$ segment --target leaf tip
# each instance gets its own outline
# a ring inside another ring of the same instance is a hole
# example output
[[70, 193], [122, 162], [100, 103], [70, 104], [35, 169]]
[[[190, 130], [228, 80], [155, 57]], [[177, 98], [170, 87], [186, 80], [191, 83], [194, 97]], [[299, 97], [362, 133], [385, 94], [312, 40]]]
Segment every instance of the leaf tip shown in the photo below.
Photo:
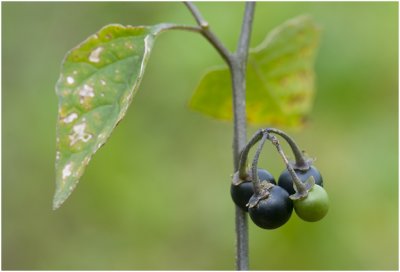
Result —
[[[61, 206], [68, 198], [71, 194], [74, 189], [75, 186], [74, 186], [70, 186], [68, 189], [61, 187], [62, 188], [57, 188], [53, 198], [52, 209], [55, 210], [56, 210], [61, 207]], [[75, 184], [76, 185], [77, 181], [78, 182], [77, 180]]]
[[53, 211], [57, 210], [60, 207], [64, 201], [65, 200], [61, 201], [60, 200], [56, 195], [55, 195], [53, 199], [52, 208]]
[[68, 196], [63, 196], [59, 193], [61, 192], [59, 191], [55, 193], [53, 200], [52, 207], [53, 211], [54, 211], [61, 207], [62, 204], [64, 203]]
[[56, 204], [53, 200], [52, 210], [55, 211], [61, 206], [57, 204]]

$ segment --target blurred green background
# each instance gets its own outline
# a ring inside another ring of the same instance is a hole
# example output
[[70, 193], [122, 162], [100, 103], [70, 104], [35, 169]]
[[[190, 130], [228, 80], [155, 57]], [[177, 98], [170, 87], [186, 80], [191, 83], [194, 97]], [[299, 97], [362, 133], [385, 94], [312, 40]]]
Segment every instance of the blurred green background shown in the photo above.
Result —
[[[55, 130], [57, 103], [54, 87], [64, 53], [107, 24], [116, 23], [136, 25], [169, 22], [195, 24], [185, 6], [178, 2], [148, 3], [77, 3], [32, 3], [2, 2], [2, 268], [23, 270], [88, 269], [216, 269], [234, 269], [234, 208], [229, 195], [230, 176], [232, 172], [231, 123], [216, 121], [187, 109], [186, 105], [203, 72], [210, 66], [223, 64], [218, 54], [200, 35], [179, 31], [172, 31], [159, 37], [152, 53], [142, 85], [126, 117], [105, 146], [96, 154], [75, 192], [58, 211], [50, 210], [54, 189]], [[326, 218], [318, 223], [301, 222], [295, 214], [285, 226], [273, 231], [261, 230], [250, 222], [250, 269], [297, 270], [381, 270], [398, 268], [398, 6], [396, 2], [320, 3], [261, 2], [257, 4], [251, 46], [256, 46], [271, 29], [290, 18], [305, 13], [310, 14], [324, 29], [316, 64], [318, 92], [310, 122], [303, 131], [288, 131], [310, 155], [318, 158], [316, 165], [322, 172], [331, 201], [331, 208]], [[216, 33], [231, 50], [235, 47], [243, 11], [243, 3], [197, 3]], [[280, 158], [268, 145], [260, 161], [277, 177], [283, 168]], [[249, 127], [249, 135], [258, 128]]]

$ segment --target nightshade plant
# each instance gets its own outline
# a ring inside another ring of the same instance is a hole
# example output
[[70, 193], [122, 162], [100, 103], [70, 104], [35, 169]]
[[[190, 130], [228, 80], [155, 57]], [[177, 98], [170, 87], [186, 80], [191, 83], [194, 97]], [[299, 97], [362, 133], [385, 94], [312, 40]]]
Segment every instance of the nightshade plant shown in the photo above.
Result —
[[[215, 48], [227, 65], [210, 71], [202, 78], [189, 103], [191, 108], [218, 119], [234, 121], [233, 145], [234, 171], [238, 170], [240, 153], [246, 145], [246, 123], [293, 127], [298, 127], [302, 125], [310, 111], [314, 92], [314, 78], [313, 63], [319, 39], [320, 30], [309, 16], [301, 16], [290, 20], [271, 31], [260, 45], [253, 49], [249, 49], [255, 6], [255, 2], [246, 2], [244, 16], [236, 50], [231, 53], [213, 32], [210, 26], [193, 3], [184, 2], [198, 24], [193, 26], [163, 23], [152, 26], [126, 26], [115, 24], [104, 27], [67, 53], [62, 64], [61, 73], [56, 85], [56, 92], [59, 99], [57, 127], [56, 162], [56, 188], [53, 203], [53, 209], [58, 209], [73, 191], [92, 157], [107, 140], [118, 123], [122, 120], [138, 89], [156, 39], [160, 34], [173, 30], [189, 31], [203, 36]], [[248, 269], [248, 247], [247, 218], [245, 208], [236, 207], [236, 268], [241, 270]], [[294, 202], [295, 210], [302, 214], [307, 205], [297, 206]], [[249, 181], [249, 172], [243, 172], [239, 178]], [[257, 178], [257, 170], [252, 169], [253, 175]], [[267, 179], [259, 174], [260, 179]]]

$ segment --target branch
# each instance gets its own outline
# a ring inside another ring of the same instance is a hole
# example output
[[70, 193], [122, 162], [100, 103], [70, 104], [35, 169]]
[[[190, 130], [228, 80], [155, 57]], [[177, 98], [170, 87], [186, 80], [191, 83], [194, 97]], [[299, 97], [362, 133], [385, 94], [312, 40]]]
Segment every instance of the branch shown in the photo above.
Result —
[[[201, 30], [201, 34], [211, 43], [228, 65], [231, 73], [232, 83], [234, 122], [233, 151], [235, 173], [239, 168], [240, 152], [246, 144], [246, 119], [245, 96], [245, 90], [246, 82], [245, 78], [250, 39], [255, 6], [255, 2], [246, 2], [245, 11], [240, 35], [235, 55], [229, 52], [226, 48], [210, 29], [208, 22], [204, 20], [200, 12], [195, 5], [190, 2], [184, 2], [194, 17]], [[248, 270], [248, 235], [247, 214], [235, 205], [236, 247], [236, 270]]]
[[[234, 137], [233, 142], [234, 164], [235, 171], [237, 170], [240, 158], [240, 152], [246, 144], [246, 110], [245, 97], [246, 79], [245, 77], [248, 52], [255, 6], [255, 2], [246, 2], [245, 14], [243, 20], [241, 33], [239, 39], [236, 53], [230, 58], [231, 60], [230, 70], [232, 79], [233, 102], [234, 116]], [[236, 270], [248, 270], [248, 230], [247, 217], [246, 213], [236, 206], [235, 214], [236, 236]]]
[[252, 24], [254, 16], [255, 6], [255, 2], [246, 2], [246, 5], [244, 17], [242, 25], [242, 28], [238, 43], [238, 46], [236, 54], [242, 57], [243, 58], [245, 63], [247, 63], [247, 57], [249, 49], [250, 38], [251, 34]]
[[233, 104], [234, 114], [234, 145], [235, 171], [238, 166], [240, 157], [240, 151], [246, 146], [246, 115], [245, 98], [246, 80], [245, 76], [246, 74], [247, 54], [249, 46], [252, 24], [254, 14], [255, 2], [246, 2], [245, 14], [243, 20], [241, 33], [240, 35], [236, 52], [232, 57], [232, 65], [230, 69], [232, 77]]
[[196, 6], [192, 3], [190, 2], [184, 1], [184, 3], [192, 14], [199, 26], [203, 28], [207, 28], [209, 26], [207, 21], [203, 18], [200, 12]]
[[210, 29], [209, 25], [207, 21], [205, 21], [197, 7], [192, 3], [190, 2], [184, 2], [184, 3], [192, 14], [201, 29], [200, 33], [209, 41], [218, 52], [228, 65], [229, 66], [231, 66], [232, 61], [232, 57], [230, 52], [227, 49], [217, 37]]

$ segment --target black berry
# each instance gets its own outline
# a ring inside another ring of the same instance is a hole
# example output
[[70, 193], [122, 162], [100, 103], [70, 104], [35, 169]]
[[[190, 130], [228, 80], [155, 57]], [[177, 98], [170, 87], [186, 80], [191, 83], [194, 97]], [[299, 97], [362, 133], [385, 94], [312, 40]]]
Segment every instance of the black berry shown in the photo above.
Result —
[[253, 205], [255, 206], [250, 205], [249, 209], [249, 213], [251, 218], [256, 225], [262, 228], [267, 229], [274, 229], [279, 227], [286, 223], [289, 219], [292, 213], [293, 209], [293, 203], [288, 194], [285, 190], [278, 186], [274, 186], [269, 190], [269, 194], [266, 199], [262, 199], [257, 201], [258, 195], [253, 195], [250, 200], [250, 203], [254, 202], [258, 204]]
[[[323, 188], [323, 180], [321, 175], [317, 168], [313, 166], [312, 166], [307, 170], [301, 170], [295, 169], [295, 171], [300, 180], [304, 183], [310, 176], [314, 176], [313, 177], [315, 181], [315, 184], [319, 185]], [[290, 195], [294, 194], [295, 192], [293, 185], [293, 181], [291, 176], [288, 170], [286, 168], [281, 174], [278, 180], [278, 185], [286, 190], [289, 194]]]
[[[249, 181], [245, 181], [238, 185], [231, 184], [231, 186], [230, 190], [232, 199], [236, 205], [240, 207], [242, 210], [247, 211], [248, 209], [247, 205], [249, 201], [249, 200], [254, 193], [254, 188], [251, 180]], [[276, 184], [276, 182], [273, 176], [266, 170], [259, 168], [258, 167], [257, 173], [258, 171], [258, 176], [260, 181], [264, 181], [265, 180], [270, 183], [275, 184]]]

